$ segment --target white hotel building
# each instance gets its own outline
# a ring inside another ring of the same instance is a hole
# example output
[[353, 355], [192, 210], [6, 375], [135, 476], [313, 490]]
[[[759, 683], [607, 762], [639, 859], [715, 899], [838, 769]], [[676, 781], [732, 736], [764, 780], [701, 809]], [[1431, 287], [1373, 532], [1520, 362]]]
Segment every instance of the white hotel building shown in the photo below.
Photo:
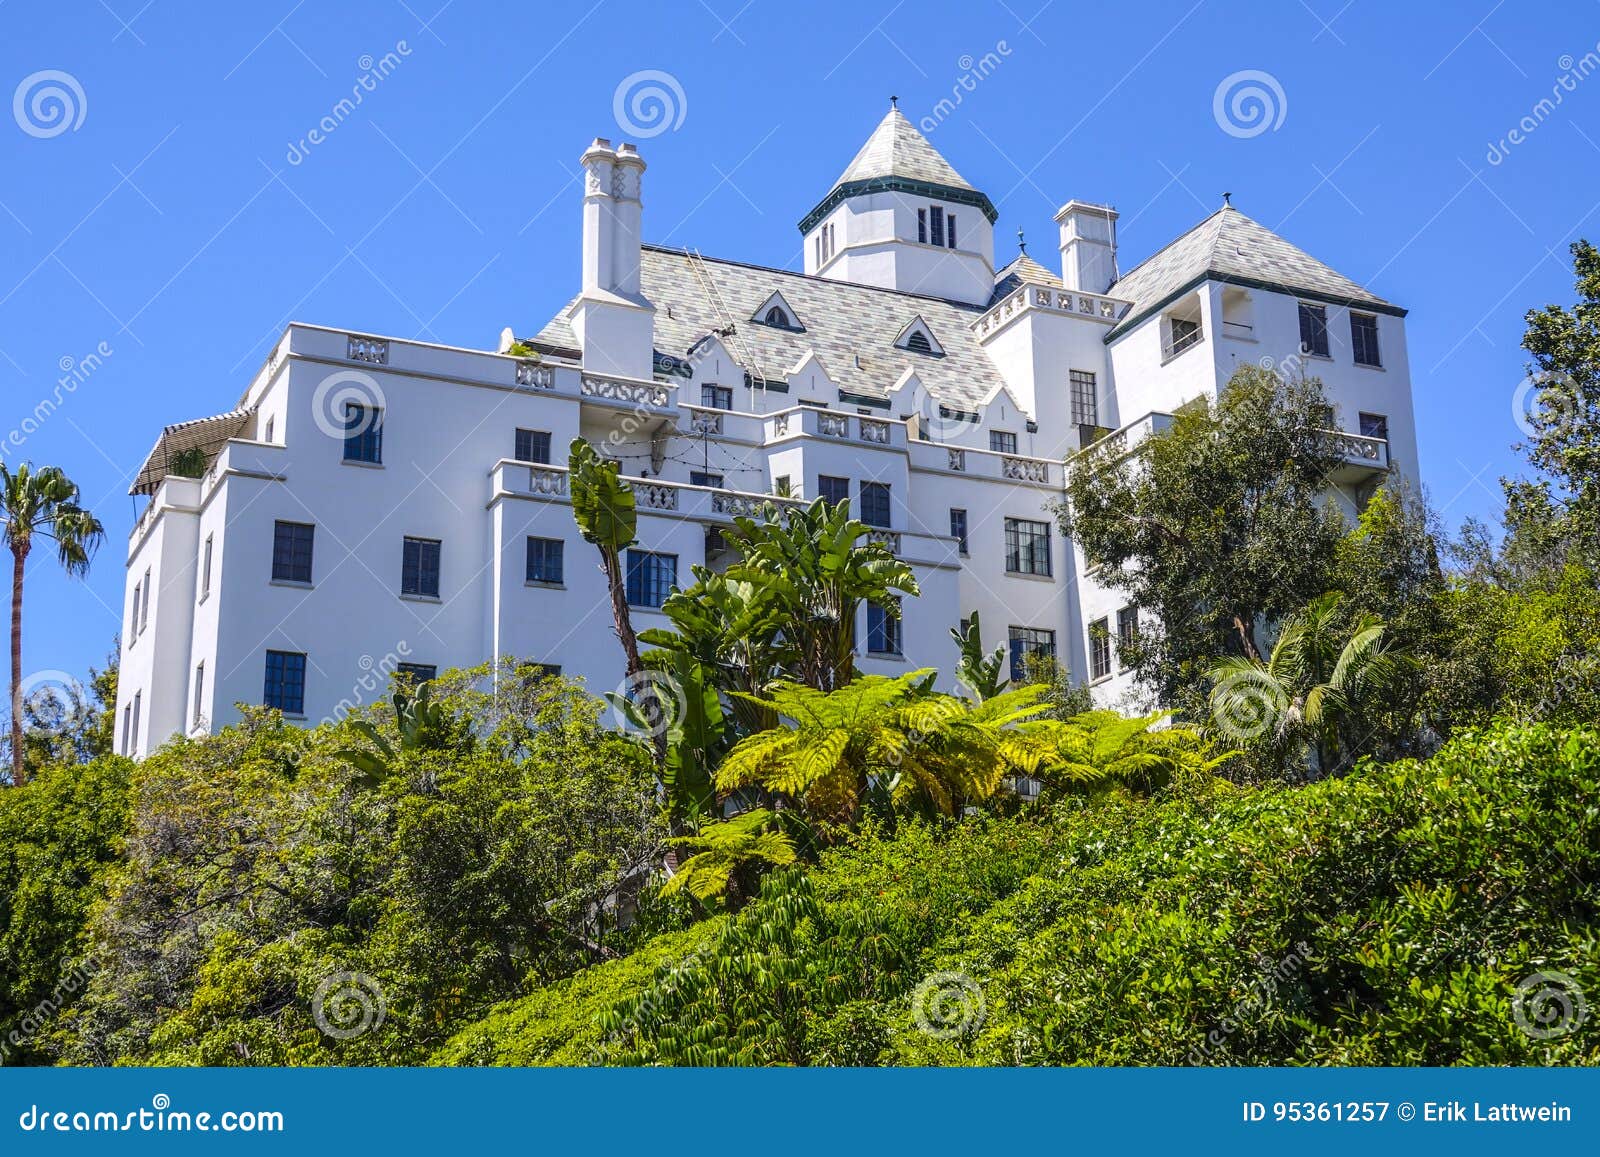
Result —
[[1054, 525], [1065, 459], [1103, 436], [1127, 445], [1165, 424], [1179, 407], [1216, 395], [1239, 365], [1298, 356], [1326, 385], [1345, 462], [1333, 490], [1354, 512], [1390, 470], [1416, 477], [1417, 457], [1402, 311], [1227, 206], [1120, 275], [1114, 209], [1072, 200], [1059, 209], [1059, 273], [1023, 254], [995, 269], [994, 209], [899, 112], [892, 110], [803, 222], [803, 274], [641, 244], [641, 156], [599, 139], [585, 152], [581, 284], [573, 301], [536, 333], [505, 331], [497, 351], [464, 349], [303, 324], [290, 325], [229, 413], [165, 428], [133, 487], [150, 500], [129, 537], [117, 749], [142, 756], [171, 736], [228, 724], [245, 702], [314, 722], [383, 693], [383, 676], [399, 662], [421, 674], [508, 656], [558, 667], [598, 691], [617, 686], [624, 668], [595, 551], [579, 537], [567, 495], [566, 447], [579, 434], [619, 460], [637, 495], [639, 543], [627, 560], [636, 627], [666, 624], [656, 607], [667, 589], [729, 559], [721, 530], [774, 495], [843, 498], [915, 572], [922, 589], [894, 628], [869, 608], [857, 627], [863, 671], [890, 673], [935, 665], [949, 678], [958, 657], [948, 629], [978, 611], [986, 645], [1050, 653], [1110, 704], [1132, 690], [1113, 639], [1136, 626]]

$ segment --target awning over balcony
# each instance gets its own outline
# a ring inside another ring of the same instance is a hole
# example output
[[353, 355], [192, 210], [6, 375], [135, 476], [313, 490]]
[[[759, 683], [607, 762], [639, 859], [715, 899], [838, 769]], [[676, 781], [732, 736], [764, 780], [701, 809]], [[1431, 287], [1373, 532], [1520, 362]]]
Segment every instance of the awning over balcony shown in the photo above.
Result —
[[129, 494], [151, 495], [167, 476], [185, 466], [184, 457], [195, 457], [196, 450], [204, 456], [207, 467], [227, 441], [238, 436], [255, 414], [254, 407], [211, 417], [188, 421], [165, 427], [141, 468], [130, 489]]

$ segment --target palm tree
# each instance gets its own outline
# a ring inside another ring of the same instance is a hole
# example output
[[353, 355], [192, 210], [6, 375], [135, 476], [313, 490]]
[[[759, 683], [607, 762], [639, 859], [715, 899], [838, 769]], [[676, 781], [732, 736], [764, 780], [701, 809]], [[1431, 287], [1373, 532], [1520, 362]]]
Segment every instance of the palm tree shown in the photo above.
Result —
[[929, 690], [934, 671], [924, 668], [898, 677], [864, 676], [829, 692], [785, 680], [772, 685], [766, 696], [750, 696], [790, 723], [747, 737], [734, 747], [717, 772], [717, 786], [725, 791], [758, 784], [782, 798], [797, 801], [823, 821], [845, 824], [853, 821], [874, 786], [899, 807], [923, 803], [944, 814], [957, 814], [965, 802], [987, 799], [1010, 769], [1001, 751], [1004, 731], [1042, 711], [1037, 687], [1008, 692], [980, 704]]
[[1339, 768], [1361, 742], [1350, 734], [1363, 713], [1396, 691], [1413, 662], [1410, 656], [1387, 646], [1385, 622], [1370, 613], [1361, 613], [1346, 627], [1341, 625], [1341, 593], [1329, 592], [1317, 598], [1286, 621], [1267, 661], [1249, 658], [1229, 658], [1212, 668], [1211, 712], [1220, 730], [1235, 741], [1264, 743], [1282, 757], [1308, 759], [1312, 768], [1322, 773]]
[[1156, 727], [1169, 716], [1161, 712], [1131, 719], [1112, 711], [1094, 710], [1066, 720], [1036, 719], [1022, 723], [1004, 740], [1003, 753], [1017, 770], [1060, 790], [1079, 790], [1114, 782], [1146, 787], [1160, 786], [1187, 772], [1208, 773], [1237, 753], [1215, 753], [1210, 742], [1197, 730], [1180, 726]]
[[24, 782], [22, 678], [22, 618], [25, 565], [36, 535], [56, 542], [59, 563], [70, 576], [86, 574], [92, 555], [104, 539], [103, 525], [81, 505], [79, 488], [57, 467], [45, 467], [35, 471], [25, 462], [14, 473], [0, 463], [0, 518], [4, 518], [3, 539], [13, 558], [11, 637], [11, 710], [12, 784]]

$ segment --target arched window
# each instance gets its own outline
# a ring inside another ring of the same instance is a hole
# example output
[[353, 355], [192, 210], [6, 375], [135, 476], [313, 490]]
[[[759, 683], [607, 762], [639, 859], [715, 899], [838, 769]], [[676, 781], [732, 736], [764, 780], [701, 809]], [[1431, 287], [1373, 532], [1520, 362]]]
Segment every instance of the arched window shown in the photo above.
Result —
[[932, 348], [927, 336], [922, 331], [918, 330], [910, 334], [906, 341], [906, 349], [922, 353], [932, 353]]
[[768, 310], [764, 318], [765, 324], [777, 327], [791, 328], [789, 317], [781, 307], [775, 306]]

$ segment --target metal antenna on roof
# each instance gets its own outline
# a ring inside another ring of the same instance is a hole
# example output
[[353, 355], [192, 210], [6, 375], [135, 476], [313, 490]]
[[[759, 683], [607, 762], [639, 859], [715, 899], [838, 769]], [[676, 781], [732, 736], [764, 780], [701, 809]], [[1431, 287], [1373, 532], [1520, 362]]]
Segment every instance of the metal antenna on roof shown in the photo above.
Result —
[[1026, 242], [1023, 228], [1019, 227], [1017, 233], [1019, 252], [1022, 256], [1026, 254]]
[[1231, 192], [1223, 192], [1224, 208], [1231, 207]]
[[892, 109], [896, 109], [898, 99], [897, 95], [891, 95], [890, 99]]

